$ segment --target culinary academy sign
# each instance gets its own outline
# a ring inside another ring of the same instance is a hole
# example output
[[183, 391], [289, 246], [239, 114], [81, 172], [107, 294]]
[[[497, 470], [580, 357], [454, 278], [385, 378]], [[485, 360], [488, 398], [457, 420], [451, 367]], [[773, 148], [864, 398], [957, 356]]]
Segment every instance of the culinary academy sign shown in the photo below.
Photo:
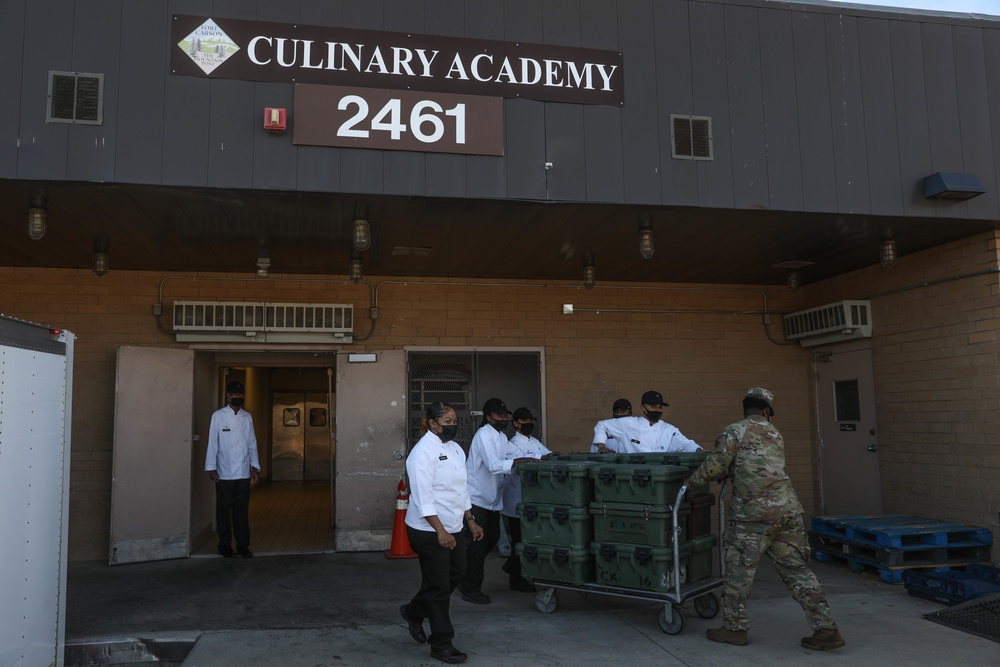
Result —
[[620, 106], [624, 101], [622, 53], [592, 49], [326, 27], [268, 23], [254, 21], [175, 15], [172, 20], [171, 70], [173, 74], [202, 77], [424, 91], [587, 104]]

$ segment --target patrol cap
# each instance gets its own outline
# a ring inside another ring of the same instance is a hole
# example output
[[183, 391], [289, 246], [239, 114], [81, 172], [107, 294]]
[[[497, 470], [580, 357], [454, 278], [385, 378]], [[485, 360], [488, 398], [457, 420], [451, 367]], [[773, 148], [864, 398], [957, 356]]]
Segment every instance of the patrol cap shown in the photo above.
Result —
[[505, 415], [510, 413], [510, 411], [502, 400], [497, 398], [490, 398], [485, 403], [482, 410], [484, 415], [493, 414]]
[[226, 393], [230, 394], [237, 393], [245, 393], [245, 389], [243, 383], [238, 381], [232, 381], [227, 384], [226, 389]]
[[528, 408], [524, 407], [518, 407], [513, 413], [513, 418], [515, 421], [522, 420], [531, 420], [535, 419], [531, 412]]
[[773, 401], [773, 395], [771, 391], [761, 387], [752, 387], [746, 390], [745, 398], [753, 398], [764, 401], [770, 409], [772, 414], [774, 414]]
[[626, 398], [621, 398], [616, 400], [613, 404], [613, 411], [618, 410], [626, 409], [631, 411], [632, 407], [630, 402]]
[[665, 406], [669, 406], [669, 404], [665, 402], [661, 393], [654, 391], [647, 391], [642, 395], [641, 404], [646, 405], [652, 405], [661, 404]]

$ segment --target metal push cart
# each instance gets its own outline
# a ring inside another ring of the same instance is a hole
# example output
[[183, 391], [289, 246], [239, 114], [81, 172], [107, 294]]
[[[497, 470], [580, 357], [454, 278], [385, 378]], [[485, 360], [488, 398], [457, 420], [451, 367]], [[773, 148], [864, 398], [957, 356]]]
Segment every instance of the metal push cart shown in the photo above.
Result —
[[719, 600], [715, 592], [722, 587], [725, 574], [724, 551], [721, 538], [725, 519], [725, 511], [723, 499], [727, 481], [722, 481], [718, 494], [719, 532], [718, 538], [719, 566], [720, 577], [708, 577], [692, 583], [681, 583], [680, 549], [678, 513], [687, 488], [686, 484], [680, 488], [672, 509], [673, 590], [664, 593], [592, 583], [578, 585], [538, 579], [532, 579], [535, 585], [542, 588], [536, 595], [535, 606], [541, 613], [553, 613], [558, 605], [557, 589], [576, 591], [586, 597], [596, 594], [655, 601], [665, 603], [657, 616], [658, 626], [665, 634], [678, 635], [684, 628], [684, 617], [679, 607], [693, 598], [695, 611], [701, 618], [712, 619], [718, 614], [720, 607]]

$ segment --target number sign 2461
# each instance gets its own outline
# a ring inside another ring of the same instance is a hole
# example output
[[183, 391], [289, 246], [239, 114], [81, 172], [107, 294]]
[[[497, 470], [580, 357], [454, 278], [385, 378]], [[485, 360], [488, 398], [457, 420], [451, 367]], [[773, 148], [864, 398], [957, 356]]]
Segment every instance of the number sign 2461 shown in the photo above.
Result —
[[489, 155], [503, 155], [503, 100], [499, 98], [407, 91], [320, 86], [297, 84], [295, 90], [295, 106], [293, 122], [293, 144]]

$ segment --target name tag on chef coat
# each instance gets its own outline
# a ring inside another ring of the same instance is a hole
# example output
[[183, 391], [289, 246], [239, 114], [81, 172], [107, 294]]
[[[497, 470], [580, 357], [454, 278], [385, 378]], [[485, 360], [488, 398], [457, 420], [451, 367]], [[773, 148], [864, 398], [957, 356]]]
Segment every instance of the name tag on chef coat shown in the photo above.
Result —
[[448, 459], [447, 455], [442, 454], [442, 455], [439, 456], [439, 460], [442, 461], [444, 461]]

